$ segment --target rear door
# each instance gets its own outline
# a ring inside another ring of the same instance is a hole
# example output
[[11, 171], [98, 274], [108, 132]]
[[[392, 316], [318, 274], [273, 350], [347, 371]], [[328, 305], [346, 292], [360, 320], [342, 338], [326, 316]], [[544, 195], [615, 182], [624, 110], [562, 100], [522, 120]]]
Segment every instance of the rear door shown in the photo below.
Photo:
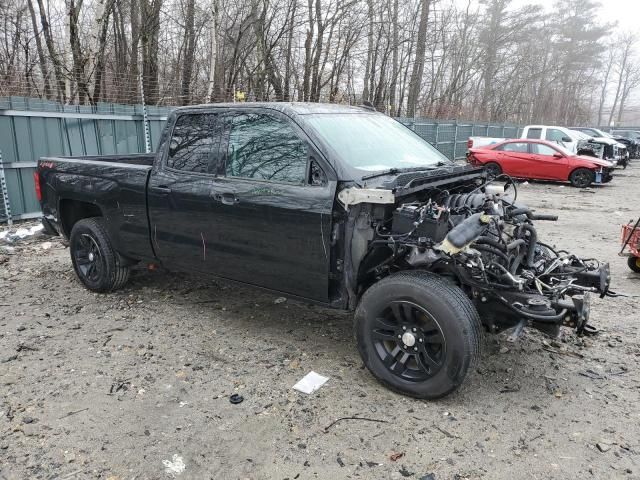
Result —
[[179, 270], [207, 272], [211, 271], [207, 261], [211, 259], [211, 251], [207, 252], [205, 231], [218, 223], [216, 207], [212, 197], [216, 187], [216, 178], [220, 162], [220, 148], [222, 137], [221, 116], [215, 113], [182, 113], [176, 119], [163, 157], [159, 159], [150, 176], [148, 187], [148, 203], [152, 244], [156, 255], [165, 266]]
[[528, 174], [531, 178], [555, 180], [559, 180], [564, 181], [568, 179], [569, 169], [568, 160], [562, 153], [548, 145], [540, 143], [531, 143], [531, 145], [534, 161], [529, 164], [529, 169]]
[[527, 170], [527, 163], [531, 161], [528, 151], [528, 143], [523, 141], [524, 142], [509, 142], [496, 147], [497, 157], [498, 162], [501, 166], [504, 173], [513, 176], [522, 176]]
[[236, 280], [324, 302], [328, 300], [330, 235], [332, 224], [331, 218], [336, 188], [335, 176], [301, 129], [285, 115], [271, 110], [247, 110], [230, 111], [225, 115], [224, 167], [220, 173], [218, 189], [214, 197], [219, 225], [208, 230], [207, 238], [217, 255], [217, 268], [221, 275]]

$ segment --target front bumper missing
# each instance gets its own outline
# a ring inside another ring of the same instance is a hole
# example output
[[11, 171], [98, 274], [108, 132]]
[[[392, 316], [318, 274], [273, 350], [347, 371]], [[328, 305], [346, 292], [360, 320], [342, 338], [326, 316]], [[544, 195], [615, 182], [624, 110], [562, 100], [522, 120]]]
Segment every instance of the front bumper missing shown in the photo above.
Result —
[[476, 306], [485, 324], [490, 331], [497, 332], [516, 326], [525, 324], [537, 329], [551, 336], [557, 336], [562, 326], [575, 329], [579, 335], [594, 335], [598, 330], [588, 323], [591, 311], [591, 293], [598, 293], [602, 297], [606, 296], [609, 290], [610, 280], [609, 265], [605, 263], [598, 268], [590, 271], [576, 272], [572, 290], [567, 292], [563, 298], [555, 299], [549, 298], [543, 295], [513, 291], [502, 291], [484, 292], [476, 297]]

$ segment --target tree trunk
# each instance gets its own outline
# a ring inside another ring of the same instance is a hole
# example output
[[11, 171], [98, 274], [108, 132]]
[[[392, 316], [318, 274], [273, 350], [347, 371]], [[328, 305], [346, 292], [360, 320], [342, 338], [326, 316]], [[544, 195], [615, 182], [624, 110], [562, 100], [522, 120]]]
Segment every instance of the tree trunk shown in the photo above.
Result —
[[284, 82], [283, 101], [290, 101], [291, 97], [291, 80], [292, 58], [292, 54], [294, 35], [295, 18], [298, 1], [296, 0], [292, 0], [291, 4], [291, 13], [288, 20], [289, 23], [288, 28], [288, 32], [285, 62], [285, 73]]
[[162, 4], [162, 0], [140, 0], [140, 9], [142, 25], [141, 28], [142, 62], [143, 84], [146, 102], [150, 104], [157, 104], [160, 98], [158, 71], [158, 37], [160, 25], [160, 12]]
[[64, 77], [62, 71], [63, 70], [61, 61], [55, 49], [51, 31], [47, 17], [47, 12], [43, 0], [37, 0], [40, 13], [40, 18], [47, 48], [54, 66], [57, 88], [57, 96], [60, 103], [64, 103], [66, 102]]
[[139, 63], [141, 58], [139, 54], [140, 42], [142, 34], [141, 29], [141, 15], [140, 0], [131, 0], [130, 7], [130, 17], [131, 39], [129, 80], [128, 93], [132, 100], [139, 101], [140, 96], [140, 92], [138, 92], [139, 86], [140, 67]]
[[195, 50], [195, 0], [187, 0], [187, 5], [185, 19], [185, 32], [184, 36], [185, 52], [183, 59], [181, 80], [180, 100], [182, 105], [188, 105], [190, 101], [190, 90]]
[[398, 0], [394, 0], [393, 4], [392, 19], [392, 67], [391, 80], [389, 88], [389, 96], [390, 112], [394, 112], [397, 108], [396, 101], [397, 82], [399, 73], [398, 68], [399, 31], [398, 30]]
[[608, 86], [610, 74], [613, 66], [614, 57], [611, 51], [610, 53], [601, 90], [598, 112], [597, 121], [597, 125], [600, 126], [602, 121], [602, 116], [606, 99], [607, 88]]
[[320, 101], [320, 85], [321, 81], [319, 73], [320, 64], [320, 60], [323, 49], [324, 23], [323, 24], [321, 0], [316, 0], [316, 9], [317, 37], [313, 62], [312, 76], [311, 93], [311, 101], [316, 102]]
[[209, 79], [207, 96], [209, 103], [214, 101], [215, 84], [216, 80], [217, 46], [217, 27], [218, 7], [217, 0], [211, 0], [211, 16], [210, 39], [210, 50], [209, 73]]
[[313, 12], [313, 0], [308, 0], [308, 28], [306, 34], [304, 49], [305, 47], [305, 59], [302, 90], [299, 96], [302, 101], [309, 101], [310, 78], [312, 69], [312, 43], [314, 35], [314, 28], [315, 22]]
[[107, 34], [109, 25], [109, 19], [114, 7], [115, 0], [106, 0], [102, 17], [100, 20], [100, 29], [98, 39], [98, 50], [96, 54], [96, 60], [94, 76], [94, 86], [92, 100], [92, 104], [99, 102], [101, 98], [103, 77], [105, 64], [104, 60], [106, 45]]
[[44, 96], [48, 99], [52, 98], [52, 91], [49, 76], [49, 71], [40, 36], [40, 29], [38, 26], [35, 10], [33, 4], [33, 0], [28, 0], [27, 4], [29, 9], [33, 31], [35, 36], [36, 48], [39, 60], [39, 66], [43, 77], [44, 85]]
[[407, 101], [407, 116], [414, 117], [415, 115], [418, 98], [420, 92], [424, 67], [426, 44], [426, 38], [430, 0], [421, 0], [421, 11], [420, 20], [417, 37], [416, 49], [416, 53], [412, 72], [409, 87], [409, 91]]
[[68, 0], [69, 39], [71, 48], [73, 63], [73, 75], [75, 79], [79, 102], [84, 105], [90, 97], [90, 93], [88, 90], [87, 81], [85, 77], [85, 68], [86, 58], [83, 54], [79, 36], [79, 27], [78, 23], [80, 11], [82, 7], [83, 0], [79, 0], [77, 4], [75, 0]]
[[368, 24], [367, 49], [367, 53], [363, 88], [362, 101], [369, 101], [370, 93], [370, 86], [372, 74], [372, 63], [373, 51], [374, 23], [375, 13], [373, 0], [367, 0], [369, 25]]

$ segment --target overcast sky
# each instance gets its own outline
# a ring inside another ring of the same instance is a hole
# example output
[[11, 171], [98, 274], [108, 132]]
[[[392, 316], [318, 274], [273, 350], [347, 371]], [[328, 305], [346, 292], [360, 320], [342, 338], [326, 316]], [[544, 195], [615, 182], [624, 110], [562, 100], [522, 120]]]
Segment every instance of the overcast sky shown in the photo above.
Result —
[[[622, 29], [627, 30], [637, 30], [640, 19], [640, 0], [601, 0], [600, 3], [602, 4], [601, 11], [602, 19], [606, 22], [617, 22]], [[555, 0], [515, 0], [513, 4], [518, 6], [528, 4], [541, 4], [548, 8], [555, 4]]]

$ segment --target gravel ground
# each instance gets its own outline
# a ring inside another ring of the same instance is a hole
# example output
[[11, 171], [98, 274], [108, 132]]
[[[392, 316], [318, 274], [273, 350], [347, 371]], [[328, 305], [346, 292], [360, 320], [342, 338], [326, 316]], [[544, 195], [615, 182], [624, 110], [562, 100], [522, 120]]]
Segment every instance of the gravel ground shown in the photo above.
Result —
[[[103, 296], [84, 290], [73, 274], [68, 249], [57, 239], [37, 236], [14, 243], [12, 253], [0, 245], [0, 478], [50, 478], [159, 479], [163, 478], [262, 479], [388, 478], [437, 479], [587, 479], [640, 478], [639, 339], [636, 300], [629, 298], [595, 300], [591, 321], [602, 330], [597, 337], [579, 338], [567, 331], [557, 340], [530, 331], [516, 344], [507, 343], [504, 336], [486, 336], [482, 362], [458, 392], [438, 402], [417, 401], [394, 394], [377, 383], [363, 366], [354, 345], [350, 315], [288, 300], [281, 303], [279, 296], [233, 285], [156, 272], [137, 272], [124, 290]], [[639, 295], [640, 275], [632, 273], [617, 255], [620, 225], [640, 213], [640, 160], [606, 185], [586, 192], [555, 184], [535, 183], [521, 185], [520, 198], [540, 211], [560, 214], [560, 222], [537, 222], [542, 238], [558, 246], [611, 262], [614, 290]], [[292, 390], [291, 386], [311, 369], [331, 379], [310, 397]], [[231, 394], [240, 393], [245, 400], [236, 406], [228, 401]], [[357, 420], [334, 421], [343, 417], [361, 417]]]

